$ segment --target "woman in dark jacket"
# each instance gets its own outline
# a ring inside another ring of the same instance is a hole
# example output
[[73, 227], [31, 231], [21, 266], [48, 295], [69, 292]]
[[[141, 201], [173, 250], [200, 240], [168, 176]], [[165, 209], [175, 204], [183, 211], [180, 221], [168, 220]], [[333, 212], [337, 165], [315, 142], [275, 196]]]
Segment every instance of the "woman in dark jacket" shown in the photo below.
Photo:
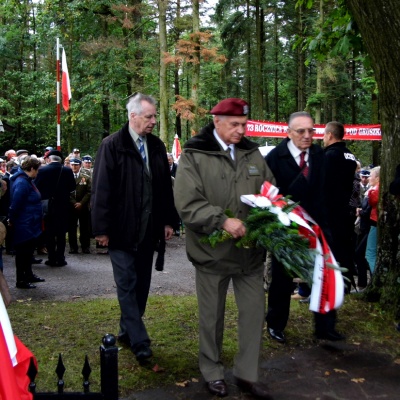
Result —
[[37, 239], [42, 231], [42, 213], [41, 196], [33, 181], [37, 174], [38, 169], [41, 164], [38, 159], [27, 156], [21, 163], [17, 172], [10, 178], [11, 190], [10, 195], [9, 224], [13, 227], [14, 235], [14, 243], [16, 254], [15, 260], [16, 266], [16, 287], [22, 289], [29, 289], [37, 287], [32, 283], [39, 282], [44, 282], [45, 280], [32, 273], [32, 259]]

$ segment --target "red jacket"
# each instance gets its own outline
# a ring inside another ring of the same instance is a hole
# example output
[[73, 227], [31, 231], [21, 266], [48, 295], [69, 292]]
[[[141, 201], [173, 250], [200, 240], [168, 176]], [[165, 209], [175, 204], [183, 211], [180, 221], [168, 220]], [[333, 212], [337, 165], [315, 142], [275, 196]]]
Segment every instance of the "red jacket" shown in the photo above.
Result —
[[369, 190], [368, 193], [368, 202], [371, 207], [371, 210], [370, 219], [376, 222], [377, 222], [378, 218], [378, 211], [377, 206], [378, 208], [379, 192], [379, 184]]

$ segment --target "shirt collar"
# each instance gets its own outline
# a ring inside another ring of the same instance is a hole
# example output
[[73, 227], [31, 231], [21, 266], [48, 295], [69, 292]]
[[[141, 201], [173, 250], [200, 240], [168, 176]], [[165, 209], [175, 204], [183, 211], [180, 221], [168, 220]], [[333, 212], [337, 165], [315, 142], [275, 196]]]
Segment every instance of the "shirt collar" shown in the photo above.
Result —
[[234, 144], [228, 145], [224, 142], [222, 140], [219, 136], [215, 129], [213, 131], [214, 136], [224, 151], [225, 151], [229, 148], [233, 150], [234, 150]]
[[[308, 148], [305, 150], [301, 150], [294, 145], [291, 139], [287, 142], [287, 146], [289, 151], [295, 160], [297, 160], [300, 155], [303, 151], [306, 151], [307, 155], [309, 155], [309, 148]], [[307, 159], [308, 161], [308, 156]]]

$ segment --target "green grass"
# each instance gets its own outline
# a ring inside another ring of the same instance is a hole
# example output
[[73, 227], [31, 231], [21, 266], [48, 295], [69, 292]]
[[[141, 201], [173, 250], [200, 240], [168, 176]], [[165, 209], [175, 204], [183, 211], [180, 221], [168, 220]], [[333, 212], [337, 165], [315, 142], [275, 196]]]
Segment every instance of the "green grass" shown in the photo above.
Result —
[[[70, 302], [38, 302], [24, 301], [13, 303], [8, 310], [14, 332], [33, 352], [38, 359], [39, 373], [36, 379], [37, 391], [55, 391], [57, 379], [55, 372], [59, 353], [62, 353], [66, 371], [64, 378], [66, 391], [80, 391], [82, 387], [81, 371], [86, 353], [92, 369], [90, 380], [92, 391], [99, 391], [99, 348], [103, 335], [107, 333], [118, 334], [119, 308], [117, 301], [113, 299], [97, 299], [93, 300], [78, 300]], [[149, 300], [146, 312], [145, 323], [152, 341], [154, 356], [151, 363], [145, 367], [139, 366], [129, 348], [121, 347], [119, 354], [119, 387], [121, 396], [125, 396], [134, 391], [171, 384], [200, 377], [197, 360], [198, 346], [198, 327], [197, 302], [195, 296], [152, 296]], [[399, 356], [398, 344], [399, 334], [395, 331], [393, 321], [374, 304], [364, 302], [358, 296], [347, 296], [344, 307], [338, 313], [339, 319], [337, 328], [347, 336], [349, 342], [371, 350], [388, 353], [395, 357]], [[265, 334], [262, 355], [265, 358], [317, 345], [312, 338], [313, 326], [313, 318], [306, 305], [292, 301], [290, 321], [285, 331], [288, 339], [288, 344], [283, 346], [269, 340]], [[223, 355], [223, 361], [228, 368], [232, 366], [234, 355], [237, 349], [237, 335], [236, 324], [237, 312], [233, 296], [229, 294], [227, 303]], [[152, 371], [155, 364], [159, 366], [160, 372]]]

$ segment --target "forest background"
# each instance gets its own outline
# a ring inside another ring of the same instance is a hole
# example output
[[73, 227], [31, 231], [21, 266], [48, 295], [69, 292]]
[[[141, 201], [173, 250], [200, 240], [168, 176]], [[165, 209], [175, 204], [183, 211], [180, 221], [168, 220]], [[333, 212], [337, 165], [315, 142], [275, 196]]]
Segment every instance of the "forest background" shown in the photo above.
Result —
[[[159, 120], [157, 132], [170, 151], [174, 135], [178, 134], [183, 143], [209, 121], [208, 111], [220, 100], [227, 97], [242, 97], [250, 103], [250, 118], [257, 120], [285, 121], [293, 111], [308, 110], [319, 124], [336, 119], [347, 124], [379, 123], [379, 112], [376, 82], [367, 55], [363, 50], [360, 36], [346, 9], [335, 7], [337, 1], [320, 1], [309, 7], [297, 5], [295, 0], [282, 1], [248, 0], [244, 2], [228, 0], [213, 1], [159, 0], [100, 1], [6, 0], [0, 5], [1, 39], [0, 118], [7, 129], [0, 137], [0, 154], [11, 148], [26, 148], [32, 152], [41, 155], [45, 146], [56, 146], [56, 37], [66, 50], [72, 93], [71, 107], [67, 113], [61, 111], [61, 146], [65, 154], [78, 146], [83, 153], [94, 155], [102, 139], [120, 128], [127, 119], [125, 104], [132, 93], [141, 92], [155, 96], [159, 102]], [[349, 145], [365, 165], [379, 162], [379, 143], [355, 142]], [[268, 145], [276, 144], [279, 139], [268, 139]], [[259, 143], [265, 145], [266, 138], [259, 138]]]
[[[82, 153], [94, 155], [102, 139], [118, 129], [128, 120], [125, 105], [129, 97], [137, 91], [153, 95], [158, 101], [159, 115], [157, 133], [170, 151], [175, 133], [179, 136], [182, 144], [210, 120], [209, 110], [220, 100], [227, 97], [242, 97], [250, 103], [250, 118], [254, 120], [286, 121], [292, 112], [305, 109], [314, 116], [316, 124], [336, 120], [348, 124], [380, 123], [382, 127], [382, 142], [345, 142], [363, 164], [381, 165], [378, 235], [378, 261], [372, 284], [366, 294], [368, 299], [378, 301], [400, 321], [400, 202], [387, 191], [400, 159], [400, 10], [397, 0], [214, 0], [124, 0], [3, 0], [0, 4], [0, 117], [6, 130], [0, 134], [0, 154], [10, 148], [24, 148], [40, 156], [45, 146], [56, 146], [56, 37], [66, 51], [73, 96], [69, 112], [61, 112], [61, 147], [65, 155], [78, 146]], [[268, 145], [276, 144], [279, 139], [270, 139]], [[257, 138], [260, 144], [265, 144], [265, 138]]]

